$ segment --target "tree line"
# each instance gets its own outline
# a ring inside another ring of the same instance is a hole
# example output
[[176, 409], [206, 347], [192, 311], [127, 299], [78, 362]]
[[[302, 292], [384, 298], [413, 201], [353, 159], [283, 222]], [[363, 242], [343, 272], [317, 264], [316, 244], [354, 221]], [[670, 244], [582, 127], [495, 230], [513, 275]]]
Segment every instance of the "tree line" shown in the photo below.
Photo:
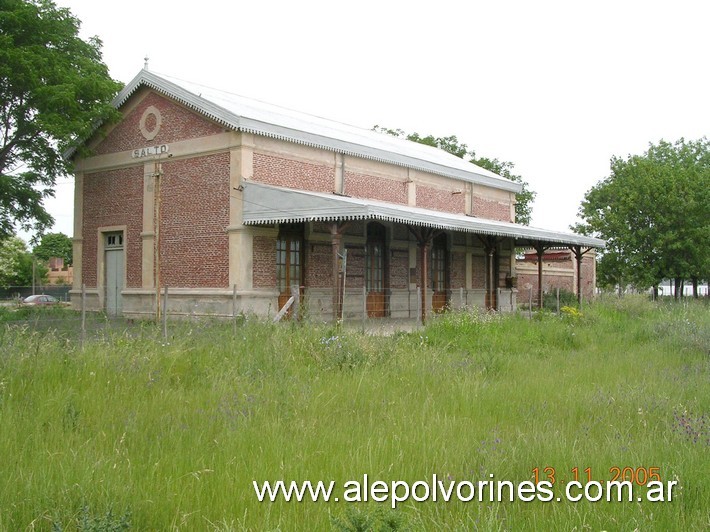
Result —
[[33, 280], [45, 282], [47, 278], [49, 260], [56, 257], [63, 260], [64, 266], [71, 266], [73, 261], [72, 239], [62, 233], [49, 233], [42, 236], [39, 243], [30, 251], [26, 243], [19, 237], [13, 236], [0, 240], [0, 288], [33, 285]]
[[661, 141], [650, 145], [646, 153], [624, 157], [612, 157], [610, 167], [610, 174], [587, 192], [578, 212], [583, 221], [572, 228], [579, 232], [597, 236], [606, 240], [607, 244], [598, 265], [598, 281], [600, 285], [614, 286], [621, 290], [628, 286], [643, 289], [652, 287], [657, 295], [659, 283], [667, 278], [674, 281], [676, 298], [681, 293], [684, 282], [692, 283], [694, 295], [698, 295], [698, 284], [710, 278], [710, 142], [705, 137], [698, 140]]

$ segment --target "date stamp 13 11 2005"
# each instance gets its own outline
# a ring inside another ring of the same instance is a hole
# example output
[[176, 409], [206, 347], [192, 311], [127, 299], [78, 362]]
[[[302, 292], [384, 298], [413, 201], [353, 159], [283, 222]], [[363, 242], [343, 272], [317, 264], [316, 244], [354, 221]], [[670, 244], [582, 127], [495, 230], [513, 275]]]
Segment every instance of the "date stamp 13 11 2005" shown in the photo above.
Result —
[[[664, 484], [659, 467], [626, 467], [613, 466], [608, 468], [607, 478], [602, 480], [596, 477], [591, 467], [582, 468], [574, 467], [562, 472], [551, 466], [541, 467], [536, 467], [531, 470], [535, 485], [542, 484], [552, 486], [559, 485], [564, 486], [567, 499], [573, 501], [584, 499], [592, 501], [600, 500], [606, 496], [608, 501], [612, 492], [616, 490], [616, 500], [634, 500], [633, 491], [633, 486], [646, 487], [645, 500], [652, 502], [670, 502], [673, 497], [673, 489], [678, 484], [678, 480], [669, 481]], [[639, 502], [645, 499], [637, 496]], [[576, 496], [573, 491], [578, 491]]]

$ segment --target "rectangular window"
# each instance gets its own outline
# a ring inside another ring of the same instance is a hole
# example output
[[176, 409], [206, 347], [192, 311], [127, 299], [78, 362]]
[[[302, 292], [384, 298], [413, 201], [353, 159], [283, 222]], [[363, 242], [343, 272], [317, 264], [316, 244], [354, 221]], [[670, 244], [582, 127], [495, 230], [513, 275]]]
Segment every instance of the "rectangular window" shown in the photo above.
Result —
[[277, 278], [278, 288], [281, 293], [288, 293], [293, 286], [299, 287], [301, 283], [301, 239], [290, 237], [282, 237], [277, 240], [276, 259]]
[[444, 248], [434, 247], [432, 251], [432, 275], [433, 291], [442, 292], [446, 290], [446, 258], [445, 256], [446, 252]]
[[372, 243], [367, 246], [366, 261], [366, 287], [368, 291], [372, 291], [379, 292], [383, 291], [384, 287], [383, 278], [384, 280], [384, 267], [383, 246], [379, 243]]
[[111, 233], [105, 233], [104, 238], [104, 244], [105, 248], [119, 248], [123, 247], [123, 232], [113, 232]]

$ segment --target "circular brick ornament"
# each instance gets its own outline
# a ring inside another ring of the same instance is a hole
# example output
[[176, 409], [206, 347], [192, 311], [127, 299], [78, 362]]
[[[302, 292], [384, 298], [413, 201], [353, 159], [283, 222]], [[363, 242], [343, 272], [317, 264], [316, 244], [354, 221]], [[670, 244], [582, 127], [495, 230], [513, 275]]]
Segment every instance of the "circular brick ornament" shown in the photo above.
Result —
[[139, 126], [141, 133], [146, 140], [153, 140], [157, 135], [159, 133], [162, 122], [162, 117], [160, 112], [156, 107], [152, 105], [146, 108], [140, 120]]

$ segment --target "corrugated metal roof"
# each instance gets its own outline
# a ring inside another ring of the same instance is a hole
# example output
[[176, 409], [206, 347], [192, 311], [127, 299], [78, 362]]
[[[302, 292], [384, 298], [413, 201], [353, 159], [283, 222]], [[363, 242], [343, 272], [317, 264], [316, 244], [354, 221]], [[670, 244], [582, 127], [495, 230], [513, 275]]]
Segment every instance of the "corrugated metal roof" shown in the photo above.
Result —
[[118, 108], [141, 86], [147, 86], [232, 129], [253, 133], [332, 151], [432, 173], [456, 179], [489, 186], [516, 193], [522, 190], [521, 185], [440, 149], [377, 132], [318, 117], [171, 77], [142, 69], [137, 76], [125, 87], [114, 100], [113, 105]]
[[529, 245], [534, 242], [602, 248], [606, 245], [603, 240], [570, 233], [566, 233], [480, 218], [370, 200], [277, 187], [249, 181], [243, 184], [243, 220], [246, 225], [251, 225], [321, 221], [376, 220], [480, 234], [516, 238], [516, 245]]

